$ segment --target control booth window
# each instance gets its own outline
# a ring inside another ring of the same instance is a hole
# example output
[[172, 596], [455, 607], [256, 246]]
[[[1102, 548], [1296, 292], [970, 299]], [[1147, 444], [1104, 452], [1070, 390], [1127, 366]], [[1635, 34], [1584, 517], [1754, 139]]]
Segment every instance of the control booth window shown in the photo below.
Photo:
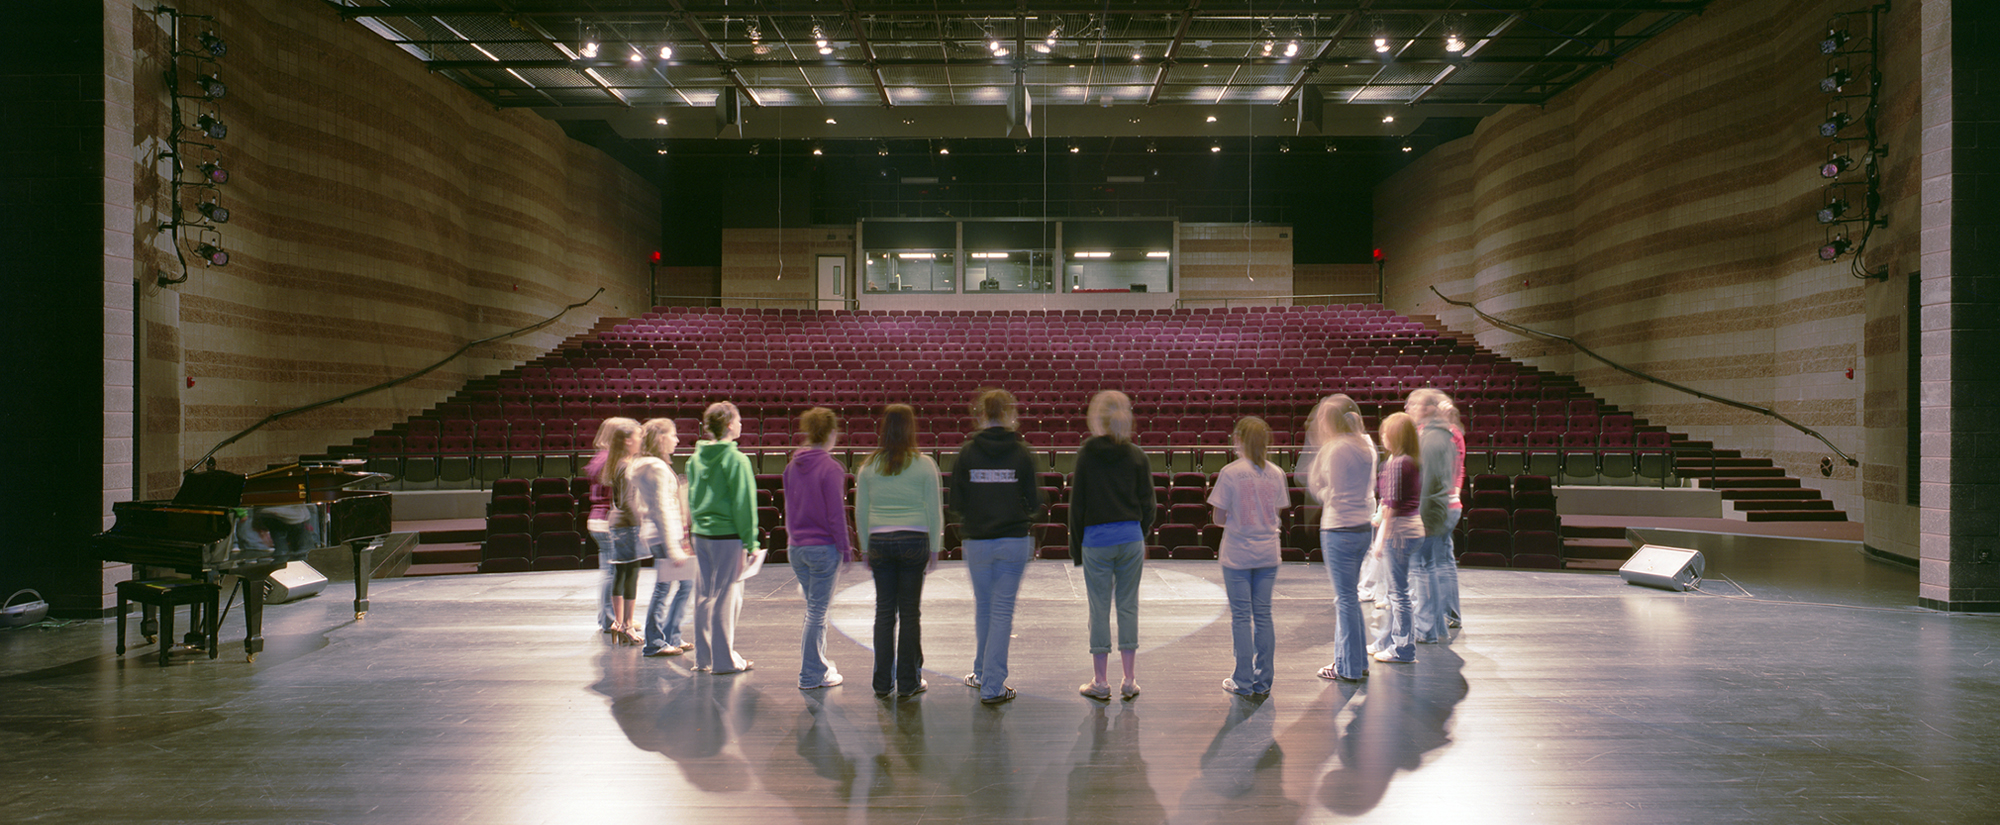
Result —
[[1070, 292], [1170, 292], [1172, 266], [1171, 251], [1163, 248], [1124, 248], [1073, 248], [1065, 253], [1065, 281]]
[[1042, 250], [1016, 250], [973, 250], [967, 253], [965, 276], [967, 292], [1042, 293], [1055, 290], [1054, 275], [1049, 252]]
[[864, 284], [867, 293], [953, 293], [957, 291], [957, 277], [955, 256], [951, 250], [899, 250], [895, 251], [871, 251], [866, 254]]

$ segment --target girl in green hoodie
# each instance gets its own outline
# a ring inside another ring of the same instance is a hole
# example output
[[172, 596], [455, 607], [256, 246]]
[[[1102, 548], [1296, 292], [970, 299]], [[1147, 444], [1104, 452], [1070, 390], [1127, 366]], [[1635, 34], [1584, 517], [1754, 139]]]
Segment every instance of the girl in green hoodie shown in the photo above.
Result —
[[708, 407], [700, 424], [708, 439], [699, 441], [686, 466], [694, 549], [698, 567], [694, 615], [696, 671], [724, 674], [750, 670], [753, 666], [733, 649], [733, 635], [742, 600], [741, 576], [748, 556], [759, 548], [754, 471], [748, 459], [734, 444], [741, 431], [740, 415], [733, 404], [724, 400]]

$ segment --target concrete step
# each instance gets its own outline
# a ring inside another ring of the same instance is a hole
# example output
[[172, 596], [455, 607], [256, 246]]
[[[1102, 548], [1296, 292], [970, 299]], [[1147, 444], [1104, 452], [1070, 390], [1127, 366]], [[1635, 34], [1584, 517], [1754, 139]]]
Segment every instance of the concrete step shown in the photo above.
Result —
[[1819, 491], [1813, 489], [1800, 487], [1792, 488], [1725, 489], [1718, 492], [1721, 498], [1728, 501], [1749, 500], [1812, 500], [1820, 497]]
[[440, 544], [417, 544], [413, 552], [413, 565], [465, 563], [477, 564], [482, 558], [482, 545], [475, 542], [455, 542]]
[[1749, 478], [1697, 479], [1699, 487], [1724, 490], [1737, 489], [1772, 488], [1798, 488], [1802, 486], [1798, 479], [1783, 477], [1772, 478]]
[[1820, 510], [1833, 510], [1832, 503], [1827, 499], [1767, 499], [1733, 500], [1730, 505], [1737, 511], [1775, 511], [1792, 510], [1797, 511]]
[[1833, 510], [1792, 510], [1788, 511], [1753, 511], [1745, 513], [1746, 521], [1761, 522], [1847, 521], [1844, 512]]
[[1592, 538], [1588, 539], [1565, 539], [1563, 543], [1565, 559], [1615, 559], [1621, 561], [1629, 558], [1635, 552], [1629, 542], [1624, 539]]
[[464, 563], [412, 564], [404, 573], [404, 577], [411, 577], [478, 573], [478, 562]]

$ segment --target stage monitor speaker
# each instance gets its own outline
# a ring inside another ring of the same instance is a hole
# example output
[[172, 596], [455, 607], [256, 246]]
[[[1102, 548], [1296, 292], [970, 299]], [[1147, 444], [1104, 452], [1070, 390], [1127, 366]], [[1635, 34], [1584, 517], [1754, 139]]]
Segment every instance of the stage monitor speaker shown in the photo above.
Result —
[[1677, 591], [1684, 591], [1696, 586], [1701, 581], [1705, 566], [1702, 554], [1696, 550], [1647, 544], [1641, 547], [1619, 570], [1621, 576], [1627, 583], [1644, 585]]
[[1298, 135], [1319, 134], [1324, 132], [1323, 123], [1325, 104], [1323, 95], [1316, 86], [1307, 85], [1302, 87], [1298, 96], [1298, 108], [1296, 120], [1296, 129]]
[[1032, 121], [1032, 99], [1023, 76], [1017, 73], [1015, 83], [1006, 100], [1006, 110], [1008, 121], [1006, 136], [1010, 138], [1025, 139], [1033, 136]]
[[742, 116], [739, 98], [739, 90], [734, 87], [724, 87], [718, 95], [715, 104], [717, 131], [717, 138], [726, 136], [740, 138], [743, 134]]
[[277, 604], [316, 594], [324, 590], [328, 584], [327, 577], [303, 561], [293, 561], [270, 575], [270, 586], [265, 599], [266, 604]]

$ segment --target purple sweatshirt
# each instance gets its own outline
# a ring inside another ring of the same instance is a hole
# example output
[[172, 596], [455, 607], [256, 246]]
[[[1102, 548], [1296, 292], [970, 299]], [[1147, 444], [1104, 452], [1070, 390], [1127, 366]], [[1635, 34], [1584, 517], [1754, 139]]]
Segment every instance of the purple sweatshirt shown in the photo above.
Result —
[[844, 559], [851, 562], [854, 558], [846, 518], [844, 488], [844, 469], [825, 449], [806, 448], [798, 451], [782, 473], [788, 546], [794, 547], [817, 546], [836, 546]]

